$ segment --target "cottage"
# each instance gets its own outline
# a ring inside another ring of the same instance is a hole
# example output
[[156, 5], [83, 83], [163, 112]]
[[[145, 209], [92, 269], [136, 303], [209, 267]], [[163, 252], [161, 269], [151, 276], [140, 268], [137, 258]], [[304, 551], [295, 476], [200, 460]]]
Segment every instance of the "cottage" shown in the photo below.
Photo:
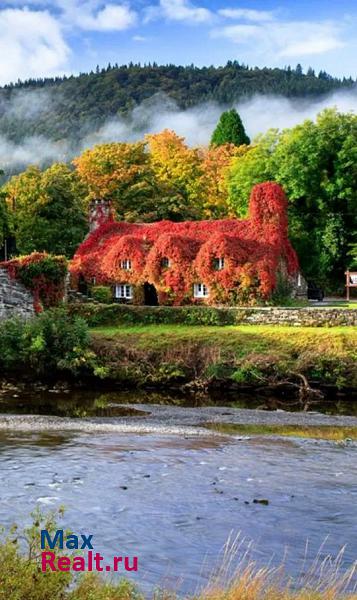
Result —
[[249, 218], [243, 220], [231, 219], [211, 221], [137, 223], [115, 222], [107, 203], [96, 201], [91, 205], [91, 232], [77, 250], [70, 267], [73, 282], [76, 286], [111, 285], [114, 301], [138, 304], [162, 304], [171, 305], [203, 303], [212, 304], [251, 304], [257, 301], [269, 299], [278, 282], [284, 281], [295, 295], [304, 293], [305, 289], [299, 270], [297, 256], [288, 239], [287, 200], [282, 188], [276, 183], [269, 182], [254, 186], [251, 196], [249, 208]]

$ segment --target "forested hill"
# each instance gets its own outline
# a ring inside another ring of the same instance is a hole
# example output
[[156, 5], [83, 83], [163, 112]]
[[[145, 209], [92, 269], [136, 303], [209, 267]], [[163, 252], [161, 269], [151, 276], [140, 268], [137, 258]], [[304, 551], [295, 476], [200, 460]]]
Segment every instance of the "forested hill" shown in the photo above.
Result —
[[136, 106], [156, 94], [161, 93], [172, 99], [182, 110], [205, 102], [214, 101], [223, 105], [257, 94], [276, 94], [291, 98], [313, 98], [320, 97], [335, 90], [351, 88], [356, 83], [351, 79], [336, 79], [321, 71], [317, 76], [311, 69], [304, 75], [300, 66], [294, 69], [249, 68], [230, 61], [225, 67], [166, 66], [150, 65], [109, 66], [105, 69], [77, 76], [21, 82], [0, 88], [0, 134], [16, 142], [29, 135], [42, 135], [55, 140], [83, 135], [87, 130], [99, 127], [109, 118], [119, 114], [126, 115]]

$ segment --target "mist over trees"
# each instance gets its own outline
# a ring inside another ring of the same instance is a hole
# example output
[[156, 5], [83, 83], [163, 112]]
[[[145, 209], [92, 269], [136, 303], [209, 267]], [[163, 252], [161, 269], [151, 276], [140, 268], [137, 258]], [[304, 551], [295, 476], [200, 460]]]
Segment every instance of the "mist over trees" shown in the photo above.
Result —
[[[288, 98], [315, 99], [341, 89], [351, 89], [355, 84], [354, 80], [333, 78], [323, 71], [316, 75], [311, 69], [304, 75], [301, 67], [280, 69], [276, 68], [250, 68], [235, 61], [229, 61], [224, 67], [204, 67], [149, 64], [145, 65], [111, 66], [87, 74], [53, 79], [31, 80], [0, 88], [0, 133], [12, 141], [19, 142], [27, 136], [42, 136], [52, 140], [75, 139], [99, 128], [109, 119], [119, 116], [128, 116], [134, 108], [159, 93], [174, 101], [179, 109], [188, 109], [206, 102], [215, 102], [225, 107], [237, 101], [249, 98], [255, 94], [279, 95]], [[25, 94], [30, 91], [37, 93], [37, 101], [30, 107]]]

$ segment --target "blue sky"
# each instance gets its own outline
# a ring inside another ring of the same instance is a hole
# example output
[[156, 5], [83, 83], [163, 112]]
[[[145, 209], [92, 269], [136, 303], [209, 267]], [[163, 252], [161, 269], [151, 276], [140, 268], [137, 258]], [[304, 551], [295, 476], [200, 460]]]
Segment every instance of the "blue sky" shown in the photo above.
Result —
[[296, 65], [299, 61], [305, 69], [310, 66], [318, 70], [323, 69], [334, 75], [356, 77], [357, 37], [357, 0], [340, 0], [333, 2], [322, 0], [241, 0], [122, 0], [0, 0], [0, 84], [27, 78], [75, 73], [92, 69], [98, 64], [104, 67], [107, 63], [148, 62], [206, 65], [218, 65], [234, 59], [252, 66], [273, 66]]

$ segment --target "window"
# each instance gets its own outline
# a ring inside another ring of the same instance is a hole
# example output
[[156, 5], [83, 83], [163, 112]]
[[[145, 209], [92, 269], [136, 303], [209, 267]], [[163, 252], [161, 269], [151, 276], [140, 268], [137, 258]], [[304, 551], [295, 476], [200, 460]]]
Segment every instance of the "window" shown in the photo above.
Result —
[[207, 286], [203, 283], [196, 283], [198, 284], [194, 284], [194, 297], [197, 298], [204, 298], [209, 296], [209, 290]]
[[300, 272], [298, 274], [297, 286], [300, 287], [302, 286], [302, 280]]
[[213, 264], [215, 270], [222, 270], [224, 267], [224, 259], [223, 257], [219, 257], [214, 259]]
[[168, 268], [170, 265], [170, 261], [168, 257], [163, 257], [161, 260], [161, 266], [164, 268]]
[[120, 299], [132, 299], [133, 297], [133, 290], [131, 285], [125, 284], [117, 284], [115, 287], [115, 298]]
[[125, 259], [120, 262], [120, 267], [125, 270], [131, 270], [131, 260], [129, 259]]

